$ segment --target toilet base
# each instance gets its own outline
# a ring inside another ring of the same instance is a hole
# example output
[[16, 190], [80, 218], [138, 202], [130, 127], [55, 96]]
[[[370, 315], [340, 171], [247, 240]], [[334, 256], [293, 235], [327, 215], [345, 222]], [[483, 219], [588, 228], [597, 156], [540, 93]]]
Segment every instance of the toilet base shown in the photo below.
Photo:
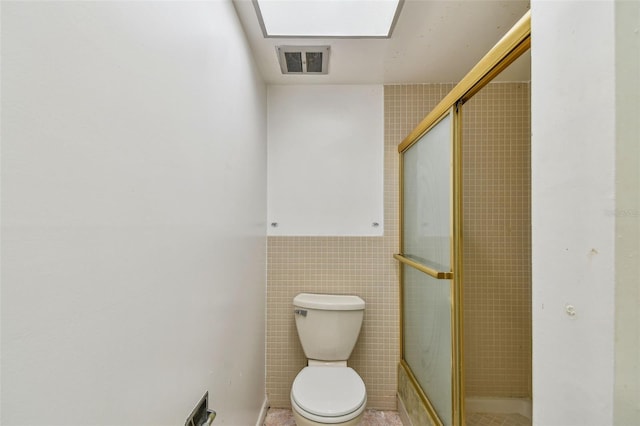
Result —
[[301, 415], [294, 409], [292, 409], [293, 415], [297, 426], [320, 426], [324, 425], [341, 426], [356, 426], [361, 424], [361, 421], [364, 415], [364, 410], [356, 417], [348, 421], [340, 423], [320, 423], [312, 421], [306, 418]]

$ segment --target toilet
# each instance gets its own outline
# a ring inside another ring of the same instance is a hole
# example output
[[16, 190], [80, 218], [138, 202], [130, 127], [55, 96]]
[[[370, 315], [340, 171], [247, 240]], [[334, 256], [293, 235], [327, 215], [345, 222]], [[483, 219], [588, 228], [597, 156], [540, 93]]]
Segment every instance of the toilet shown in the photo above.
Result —
[[359, 335], [364, 315], [365, 302], [359, 296], [300, 293], [293, 300], [295, 322], [301, 344], [307, 360], [307, 366], [300, 371], [294, 380], [291, 391], [291, 405], [297, 426], [335, 425], [344, 426], [354, 426], [360, 424], [367, 402], [366, 389], [362, 379], [347, 363]]

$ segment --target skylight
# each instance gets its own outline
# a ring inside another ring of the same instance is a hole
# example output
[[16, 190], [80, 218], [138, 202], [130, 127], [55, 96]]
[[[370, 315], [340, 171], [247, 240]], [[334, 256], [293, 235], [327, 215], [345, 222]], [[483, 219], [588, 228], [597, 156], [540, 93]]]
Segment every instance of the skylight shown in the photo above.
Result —
[[403, 0], [253, 0], [265, 37], [362, 37], [385, 38], [390, 36], [401, 7]]

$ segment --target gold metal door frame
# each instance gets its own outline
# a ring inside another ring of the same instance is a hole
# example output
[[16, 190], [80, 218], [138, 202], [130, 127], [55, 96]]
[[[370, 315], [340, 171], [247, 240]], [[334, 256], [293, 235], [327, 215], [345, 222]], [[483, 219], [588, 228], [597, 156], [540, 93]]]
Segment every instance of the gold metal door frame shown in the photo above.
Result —
[[[464, 388], [463, 328], [463, 291], [462, 246], [463, 242], [462, 227], [462, 105], [525, 52], [529, 50], [531, 43], [531, 15], [528, 11], [511, 29], [472, 69], [452, 90], [416, 127], [398, 146], [400, 157], [400, 246], [402, 252], [393, 256], [400, 262], [439, 279], [451, 280], [451, 302], [452, 388], [452, 416], [453, 426], [465, 425]], [[450, 230], [451, 239], [451, 271], [437, 271], [413, 261], [404, 256], [403, 232], [404, 228], [404, 163], [403, 156], [406, 151], [446, 116], [451, 113], [452, 119], [451, 204]], [[422, 400], [435, 425], [442, 425], [431, 402], [419, 385], [404, 357], [404, 305], [403, 301], [404, 289], [404, 274], [400, 268], [400, 348], [401, 360], [400, 365], [406, 372], [415, 390]]]

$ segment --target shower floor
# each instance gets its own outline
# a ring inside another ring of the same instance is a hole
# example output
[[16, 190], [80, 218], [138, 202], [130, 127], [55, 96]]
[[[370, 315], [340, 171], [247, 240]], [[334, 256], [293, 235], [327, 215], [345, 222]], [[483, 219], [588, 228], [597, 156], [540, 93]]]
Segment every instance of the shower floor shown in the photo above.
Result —
[[519, 414], [509, 414], [487, 413], [467, 413], [466, 426], [531, 426], [532, 423], [530, 419]]

